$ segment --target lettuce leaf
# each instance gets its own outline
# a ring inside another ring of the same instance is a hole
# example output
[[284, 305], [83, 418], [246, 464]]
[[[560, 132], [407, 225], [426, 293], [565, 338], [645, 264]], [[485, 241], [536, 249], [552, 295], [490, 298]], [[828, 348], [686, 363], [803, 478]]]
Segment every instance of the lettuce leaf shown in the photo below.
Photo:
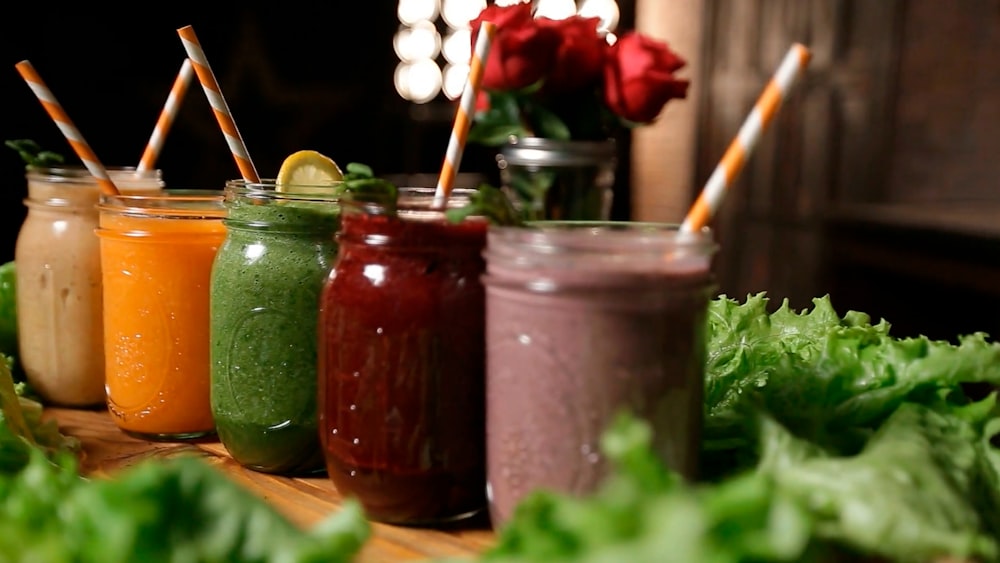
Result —
[[760, 293], [740, 303], [724, 296], [711, 301], [709, 313], [706, 376], [704, 450], [706, 477], [713, 478], [735, 467], [751, 467], [759, 454], [754, 418], [762, 410], [799, 435], [834, 453], [856, 453], [876, 428], [904, 402], [932, 405], [941, 403], [943, 391], [951, 402], [969, 402], [964, 386], [974, 384], [1000, 385], [1000, 345], [981, 333], [962, 336], [954, 343], [920, 337], [900, 339], [890, 335], [890, 325], [883, 320], [874, 325], [864, 313], [850, 312], [840, 318], [827, 296], [813, 300], [813, 310], [793, 311], [785, 300], [773, 314], [767, 311], [767, 297]]
[[[773, 478], [779, 491], [809, 511], [818, 537], [844, 544], [859, 552], [881, 556], [892, 560], [924, 563], [948, 556], [994, 562], [1000, 555], [1000, 487], [997, 470], [990, 460], [989, 433], [984, 434], [964, 419], [913, 403], [901, 405], [879, 428], [857, 456], [827, 456], [807, 442], [794, 438], [784, 427], [768, 419], [762, 427], [764, 453], [758, 471]], [[993, 397], [985, 401], [995, 405]]]
[[55, 421], [42, 421], [42, 404], [19, 395], [6, 364], [0, 364], [0, 562], [77, 563], [235, 561], [254, 563], [333, 563], [351, 561], [368, 537], [371, 529], [359, 504], [349, 499], [337, 512], [308, 531], [302, 531], [252, 492], [245, 490], [201, 458], [185, 456], [167, 460], [147, 460], [106, 480], [85, 480], [78, 471], [79, 440], [61, 434]]
[[733, 563], [752, 561], [795, 562], [817, 561], [824, 549], [814, 540], [810, 514], [797, 502], [776, 487], [774, 480], [762, 473], [745, 473], [711, 486], [685, 485], [678, 476], [667, 470], [651, 451], [651, 431], [645, 422], [623, 413], [605, 435], [602, 448], [616, 470], [593, 497], [577, 498], [539, 490], [525, 498], [500, 533], [497, 545], [481, 557], [482, 561], [496, 563], [595, 563], [627, 561], [633, 563], [687, 562]]
[[369, 536], [369, 527], [358, 504], [351, 502], [311, 530], [304, 533], [258, 497], [245, 490], [202, 459], [190, 456], [144, 462], [116, 475], [114, 479], [88, 481], [79, 476], [70, 457], [60, 464], [51, 464], [40, 450], [32, 449], [30, 461], [21, 472], [0, 479], [0, 561], [93, 562], [109, 563], [138, 561], [153, 562], [220, 561], [300, 563], [350, 561]]

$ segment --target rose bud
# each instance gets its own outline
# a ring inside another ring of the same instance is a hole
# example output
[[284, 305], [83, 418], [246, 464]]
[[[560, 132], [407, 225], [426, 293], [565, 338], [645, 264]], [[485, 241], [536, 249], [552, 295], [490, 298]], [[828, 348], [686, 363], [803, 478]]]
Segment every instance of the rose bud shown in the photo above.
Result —
[[556, 30], [540, 26], [533, 17], [530, 2], [503, 6], [491, 5], [486, 8], [471, 22], [473, 49], [477, 40], [480, 24], [484, 21], [493, 22], [497, 28], [484, 71], [482, 88], [494, 90], [516, 90], [530, 85], [540, 80], [551, 67], [560, 38]]
[[607, 105], [614, 113], [627, 120], [637, 123], [649, 123], [655, 119], [669, 100], [686, 97], [689, 81], [676, 78], [673, 73], [687, 64], [664, 43], [630, 31], [622, 36], [609, 50], [604, 68], [605, 78], [604, 98]]
[[593, 82], [601, 75], [607, 51], [609, 47], [604, 35], [598, 29], [600, 18], [575, 16], [560, 20], [554, 20], [542, 17], [537, 19], [538, 25], [558, 31], [560, 38], [551, 71], [545, 81], [544, 90], [554, 93], [562, 93], [576, 90]]

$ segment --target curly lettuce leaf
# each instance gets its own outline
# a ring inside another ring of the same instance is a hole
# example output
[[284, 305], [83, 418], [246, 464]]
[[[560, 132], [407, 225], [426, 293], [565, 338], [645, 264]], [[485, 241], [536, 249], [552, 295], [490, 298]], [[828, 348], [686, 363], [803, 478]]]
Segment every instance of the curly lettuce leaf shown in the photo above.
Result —
[[[913, 402], [900, 406], [873, 435], [859, 454], [852, 456], [828, 456], [807, 442], [791, 436], [787, 429], [770, 419], [762, 425], [763, 456], [758, 471], [774, 479], [777, 490], [796, 501], [810, 513], [818, 537], [848, 546], [860, 553], [880, 556], [893, 561], [924, 563], [947, 557], [993, 562], [1000, 557], [1000, 484], [996, 467], [990, 459], [996, 449], [987, 442], [992, 433], [983, 433], [958, 415], [939, 412]], [[992, 397], [984, 401], [993, 407], [997, 403]]]
[[626, 561], [637, 563], [670, 561], [728, 563], [755, 561], [794, 562], [819, 561], [820, 547], [813, 539], [811, 519], [805, 509], [776, 488], [772, 479], [763, 474], [745, 473], [716, 485], [695, 487], [684, 483], [664, 466], [651, 450], [651, 431], [645, 422], [623, 413], [605, 435], [601, 446], [616, 470], [593, 497], [578, 498], [539, 490], [524, 499], [499, 534], [497, 545], [482, 556], [480, 560], [495, 563], [592, 563]]
[[792, 311], [785, 300], [775, 312], [768, 313], [766, 296], [759, 294], [739, 303], [724, 296], [710, 302], [706, 372], [706, 403], [704, 451], [709, 476], [721, 473], [715, 469], [751, 466], [757, 456], [757, 443], [753, 420], [758, 411], [766, 412], [795, 433], [837, 453], [856, 453], [877, 426], [906, 401], [931, 406], [939, 402], [941, 391], [949, 391], [951, 401], [964, 402], [962, 386], [974, 383], [1000, 384], [1000, 345], [979, 333], [959, 337], [956, 343], [932, 340], [924, 337], [899, 339], [890, 335], [888, 322], [871, 323], [868, 315], [851, 311], [841, 317], [835, 312], [828, 297], [814, 299], [812, 311]]
[[817, 562], [871, 560], [922, 563], [947, 560], [1000, 561], [1000, 494], [996, 448], [988, 442], [1000, 429], [994, 395], [974, 405], [937, 409], [914, 403], [903, 404], [882, 424], [858, 454], [837, 456], [795, 435], [772, 418], [762, 414], [756, 422], [764, 453], [757, 468], [734, 473], [714, 483], [688, 484], [667, 469], [651, 451], [647, 423], [624, 416], [606, 434], [602, 447], [616, 469], [596, 494], [582, 498], [542, 491], [527, 496], [500, 533], [498, 544], [479, 559], [491, 563], [648, 562]]

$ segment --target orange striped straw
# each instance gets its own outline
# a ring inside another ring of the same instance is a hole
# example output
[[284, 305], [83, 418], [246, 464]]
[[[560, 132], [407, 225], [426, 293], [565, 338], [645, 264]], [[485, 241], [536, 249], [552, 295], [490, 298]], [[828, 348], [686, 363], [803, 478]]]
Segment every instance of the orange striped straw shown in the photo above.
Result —
[[470, 116], [474, 113], [476, 99], [481, 87], [485, 65], [496, 30], [496, 24], [486, 21], [481, 23], [473, 55], [470, 64], [469, 73], [456, 114], [441, 172], [436, 188], [433, 204], [436, 208], [443, 207], [452, 190], [471, 124]]
[[193, 69], [189, 58], [185, 58], [178, 74], [172, 86], [164, 106], [155, 125], [154, 129], [137, 166], [137, 171], [140, 172], [152, 169], [156, 160], [161, 152], [166, 135], [172, 124], [188, 88], [193, 74]]
[[260, 178], [250, 158], [244, 142], [236, 126], [231, 113], [192, 26], [188, 25], [177, 30], [189, 58], [192, 62], [196, 74], [202, 86], [242, 176], [248, 182], [259, 182]]
[[693, 232], [701, 229], [707, 224], [720, 206], [728, 188], [734, 184], [762, 134], [771, 123], [794, 84], [803, 73], [811, 58], [811, 52], [804, 46], [796, 42], [789, 50], [777, 70], [764, 89], [740, 129], [737, 135], [732, 141], [684, 220], [680, 229], [684, 232]]
[[106, 170], [68, 116], [65, 111], [28, 60], [23, 60], [15, 65], [17, 70], [37, 97], [48, 114], [52, 118], [88, 171], [95, 179], [101, 191], [106, 195], [118, 195], [119, 191], [109, 176]]

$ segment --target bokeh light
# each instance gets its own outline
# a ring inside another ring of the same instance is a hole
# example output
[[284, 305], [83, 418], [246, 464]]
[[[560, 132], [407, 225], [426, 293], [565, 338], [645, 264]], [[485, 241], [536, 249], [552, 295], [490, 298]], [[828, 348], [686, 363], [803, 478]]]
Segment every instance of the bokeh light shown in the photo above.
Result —
[[440, 93], [442, 84], [442, 75], [441, 70], [433, 60], [423, 59], [411, 63], [402, 62], [398, 65], [394, 74], [394, 82], [398, 93], [404, 98], [416, 103], [425, 103], [431, 101]]
[[469, 68], [468, 64], [462, 63], [446, 65], [444, 70], [442, 90], [447, 98], [453, 100], [460, 98], [464, 89], [469, 73]]
[[471, 20], [475, 19], [486, 6], [486, 0], [443, 0], [441, 12], [442, 17], [447, 25], [454, 29], [459, 29], [466, 28]]
[[615, 0], [583, 0], [578, 12], [579, 15], [586, 17], [596, 17], [600, 18], [600, 22], [598, 26], [599, 30], [609, 32], [616, 29], [620, 18], [620, 10]]
[[537, 0], [535, 7], [535, 16], [558, 20], [567, 18], [577, 13], [577, 7], [574, 0]]
[[397, 32], [394, 38], [394, 48], [398, 57], [403, 61], [412, 62], [423, 59], [433, 59], [437, 57], [441, 47], [441, 37], [433, 23], [426, 21], [421, 21], [410, 27], [403, 26]]
[[466, 64], [471, 58], [471, 31], [467, 28], [452, 31], [444, 40], [441, 51], [447, 62], [453, 64]]
[[439, 0], [399, 0], [397, 9], [397, 13], [399, 21], [406, 25], [412, 25], [421, 21], [432, 21], [437, 18], [439, 10]]

